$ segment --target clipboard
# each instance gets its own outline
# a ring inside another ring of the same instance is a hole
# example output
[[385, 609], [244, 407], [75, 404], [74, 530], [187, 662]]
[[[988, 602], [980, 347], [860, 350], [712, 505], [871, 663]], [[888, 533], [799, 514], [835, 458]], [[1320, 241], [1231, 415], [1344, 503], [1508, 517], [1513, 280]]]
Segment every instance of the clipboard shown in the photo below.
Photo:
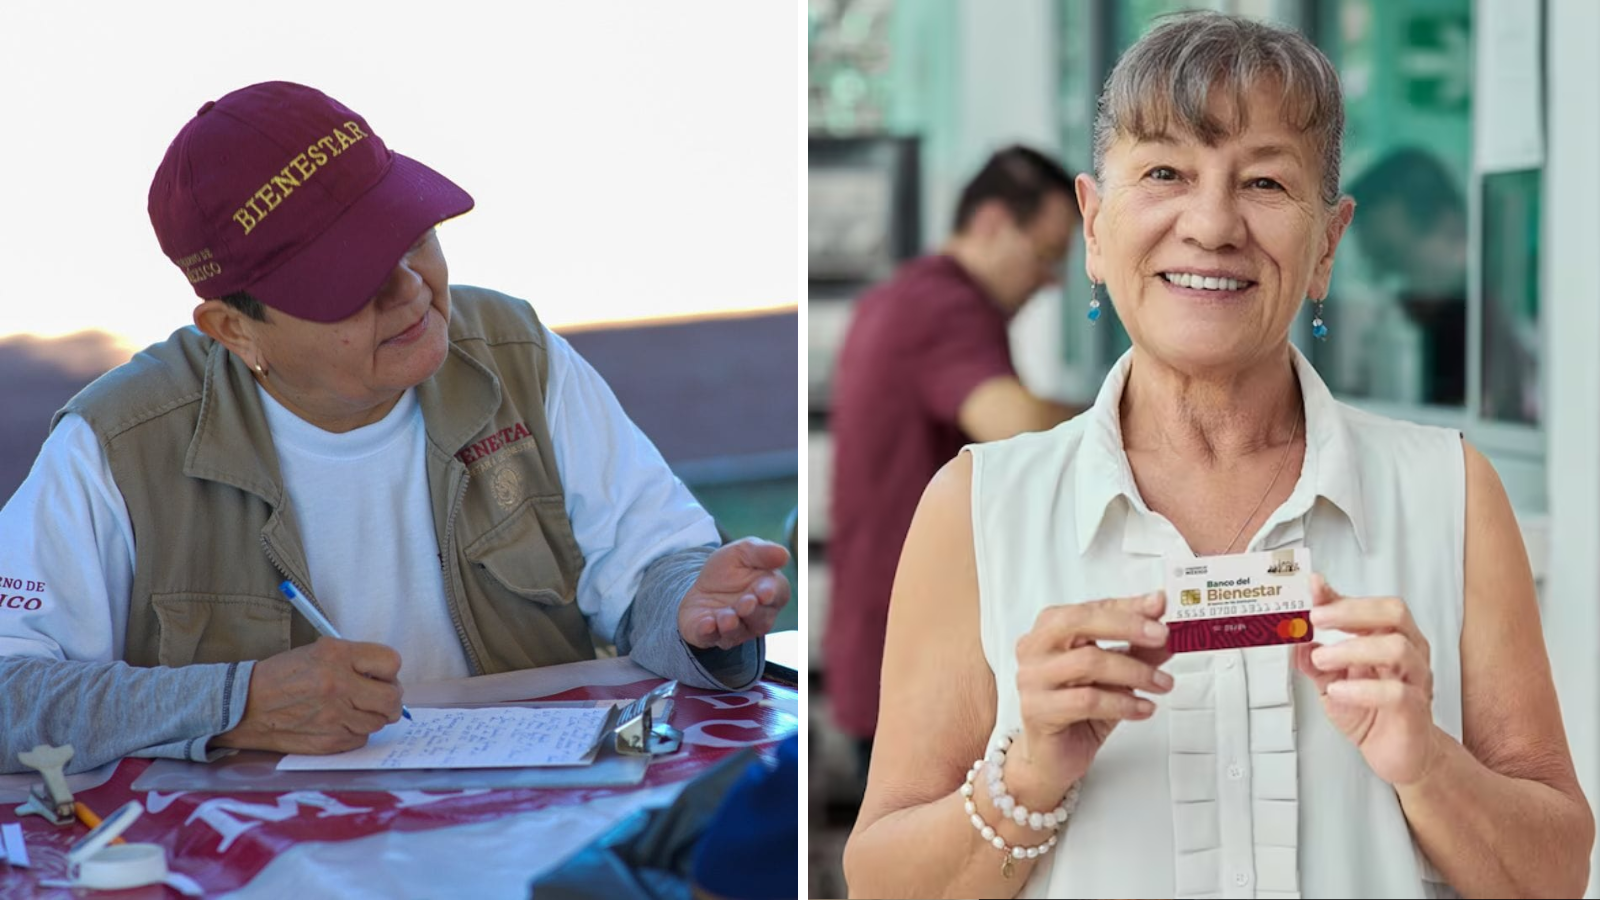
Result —
[[[590, 765], [547, 768], [370, 770], [330, 771], [280, 771], [275, 767], [282, 754], [260, 751], [243, 751], [209, 764], [170, 759], [157, 759], [130, 785], [133, 791], [281, 792], [298, 790], [357, 791], [628, 787], [642, 783], [651, 758], [679, 750], [683, 734], [668, 723], [678, 682], [668, 681], [626, 705], [612, 705], [612, 712], [600, 733], [599, 747]], [[438, 703], [440, 707], [511, 706], [543, 707], [594, 706], [594, 701], [530, 701], [521, 703]]]
[[[155, 759], [130, 785], [133, 791], [184, 791], [238, 793], [279, 793], [289, 791], [427, 791], [529, 788], [627, 788], [643, 783], [650, 758], [616, 753], [611, 741], [604, 739], [612, 732], [602, 727], [600, 745], [592, 764], [566, 767], [422, 769], [323, 771], [278, 771], [277, 764], [284, 754], [265, 751], [241, 751], [209, 763], [172, 759]], [[472, 707], [493, 705], [538, 707], [595, 706], [595, 701], [535, 701], [509, 704], [468, 703], [432, 705]]]

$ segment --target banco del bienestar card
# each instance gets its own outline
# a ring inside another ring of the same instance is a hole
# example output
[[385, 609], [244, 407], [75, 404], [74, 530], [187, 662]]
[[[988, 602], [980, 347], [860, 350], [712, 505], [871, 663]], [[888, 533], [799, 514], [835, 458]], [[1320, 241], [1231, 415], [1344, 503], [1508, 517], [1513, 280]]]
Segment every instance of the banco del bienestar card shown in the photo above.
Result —
[[1169, 629], [1168, 648], [1175, 653], [1309, 642], [1312, 638], [1309, 550], [1303, 547], [1214, 557], [1166, 557], [1167, 608], [1163, 618]]

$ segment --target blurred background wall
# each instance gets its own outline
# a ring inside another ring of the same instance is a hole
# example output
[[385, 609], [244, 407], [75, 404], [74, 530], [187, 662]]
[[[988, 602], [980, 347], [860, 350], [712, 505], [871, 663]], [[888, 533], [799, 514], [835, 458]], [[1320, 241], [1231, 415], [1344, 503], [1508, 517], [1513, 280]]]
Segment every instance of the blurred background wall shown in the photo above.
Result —
[[[1343, 187], [1359, 197], [1354, 234], [1342, 246], [1326, 314], [1333, 333], [1327, 343], [1310, 340], [1308, 313], [1293, 336], [1341, 399], [1379, 413], [1458, 429], [1491, 458], [1512, 497], [1539, 584], [1542, 618], [1574, 756], [1591, 801], [1600, 789], [1600, 674], [1595, 647], [1600, 635], [1600, 435], [1595, 397], [1600, 396], [1600, 290], [1592, 270], [1600, 244], [1600, 181], [1593, 157], [1600, 138], [1593, 97], [1600, 86], [1600, 5], [1588, 0], [809, 0], [809, 146], [808, 467], [813, 894], [843, 895], [836, 861], [860, 800], [851, 745], [830, 723], [826, 693], [853, 687], [829, 684], [822, 635], [828, 600], [829, 378], [854, 298], [904, 259], [942, 244], [958, 190], [990, 151], [1019, 140], [1056, 153], [1071, 172], [1089, 169], [1095, 98], [1116, 57], [1163, 13], [1206, 7], [1284, 22], [1304, 30], [1339, 67], [1348, 105]], [[1029, 305], [1012, 327], [1012, 342], [1023, 378], [1036, 393], [1087, 404], [1128, 339], [1112, 315], [1091, 329], [1082, 314], [1088, 299], [1081, 243], [1067, 261], [1063, 288]]]

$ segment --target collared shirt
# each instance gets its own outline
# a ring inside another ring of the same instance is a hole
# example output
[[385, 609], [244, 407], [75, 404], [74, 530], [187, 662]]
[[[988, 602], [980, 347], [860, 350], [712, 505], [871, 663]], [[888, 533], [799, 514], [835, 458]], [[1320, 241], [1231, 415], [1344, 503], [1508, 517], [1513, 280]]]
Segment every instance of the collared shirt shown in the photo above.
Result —
[[[1328, 896], [1424, 897], [1450, 895], [1413, 842], [1393, 789], [1371, 772], [1355, 747], [1328, 722], [1314, 684], [1293, 669], [1290, 647], [1279, 646], [1181, 654], [1164, 665], [1176, 683], [1148, 721], [1123, 723], [1111, 734], [1083, 781], [1080, 802], [1057, 847], [1034, 871], [1021, 896], [1321, 897]], [[994, 737], [1021, 727], [1014, 646], [1046, 605], [1131, 596], [1164, 587], [1166, 555], [1194, 555], [1180, 532], [1141, 499], [1123, 446], [1119, 408], [1135, 354], [1128, 352], [1109, 375], [1092, 410], [1050, 431], [972, 447], [974, 528], [984, 652], [1000, 688]], [[1294, 490], [1250, 540], [1248, 551], [1306, 546], [1313, 566], [1341, 595], [1403, 597], [1431, 646], [1435, 721], [1449, 734], [1461, 736], [1459, 639], [1464, 586], [1465, 471], [1459, 433], [1377, 417], [1337, 402], [1304, 356], [1292, 350], [1306, 414], [1306, 453]]]

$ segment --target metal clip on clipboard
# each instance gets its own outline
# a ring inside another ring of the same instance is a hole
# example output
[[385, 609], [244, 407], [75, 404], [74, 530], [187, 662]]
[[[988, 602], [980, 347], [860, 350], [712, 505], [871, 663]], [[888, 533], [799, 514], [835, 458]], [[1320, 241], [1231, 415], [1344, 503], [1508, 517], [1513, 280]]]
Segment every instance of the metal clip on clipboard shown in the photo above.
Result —
[[668, 723], [674, 704], [673, 698], [678, 686], [677, 681], [667, 681], [618, 711], [612, 731], [615, 737], [615, 749], [622, 754], [638, 756], [654, 756], [672, 754], [680, 748], [683, 734]]

